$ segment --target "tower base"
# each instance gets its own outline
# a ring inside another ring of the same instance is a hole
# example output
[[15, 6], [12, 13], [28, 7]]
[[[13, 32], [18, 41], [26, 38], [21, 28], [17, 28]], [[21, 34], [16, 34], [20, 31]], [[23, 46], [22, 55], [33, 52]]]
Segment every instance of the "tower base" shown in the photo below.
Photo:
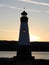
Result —
[[16, 60], [15, 65], [34, 65], [35, 64], [35, 60], [34, 57], [18, 57], [17, 55], [15, 62]]
[[31, 57], [31, 51], [30, 46], [24, 45], [18, 45], [17, 56], [22, 57]]

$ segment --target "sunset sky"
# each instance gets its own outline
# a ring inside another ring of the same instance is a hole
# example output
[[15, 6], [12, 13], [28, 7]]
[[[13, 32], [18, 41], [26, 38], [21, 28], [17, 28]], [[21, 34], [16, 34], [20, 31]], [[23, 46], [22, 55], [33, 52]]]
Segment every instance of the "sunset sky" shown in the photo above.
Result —
[[49, 0], [0, 0], [0, 40], [19, 40], [19, 34], [20, 26], [20, 22], [21, 12], [25, 11], [24, 10], [24, 6], [25, 8], [25, 10], [28, 14], [29, 22], [28, 20], [29, 31], [30, 37], [30, 41], [49, 41]]

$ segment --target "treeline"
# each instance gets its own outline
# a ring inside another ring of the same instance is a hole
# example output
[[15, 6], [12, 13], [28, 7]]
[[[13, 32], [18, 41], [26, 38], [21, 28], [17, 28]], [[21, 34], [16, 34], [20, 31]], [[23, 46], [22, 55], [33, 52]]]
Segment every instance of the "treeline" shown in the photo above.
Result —
[[34, 51], [43, 51], [47, 52], [48, 51], [49, 53], [49, 42], [32, 42], [30, 43], [31, 45], [31, 50]]
[[[17, 47], [18, 41], [0, 41], [0, 51], [17, 51]], [[49, 51], [49, 42], [30, 42], [31, 47], [30, 45], [31, 51]]]
[[16, 41], [0, 41], [0, 51], [16, 51], [17, 50], [17, 46], [18, 42]]

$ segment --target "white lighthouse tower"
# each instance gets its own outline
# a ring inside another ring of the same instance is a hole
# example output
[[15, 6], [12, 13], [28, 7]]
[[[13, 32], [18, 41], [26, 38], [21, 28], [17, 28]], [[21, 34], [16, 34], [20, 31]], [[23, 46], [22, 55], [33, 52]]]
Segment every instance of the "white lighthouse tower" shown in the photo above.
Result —
[[18, 47], [17, 56], [24, 56], [22, 57], [26, 56], [25, 57], [29, 56], [27, 57], [31, 56], [30, 45], [29, 34], [28, 23], [28, 19], [27, 14], [24, 10], [21, 14], [20, 23], [21, 21], [20, 29], [19, 38]]

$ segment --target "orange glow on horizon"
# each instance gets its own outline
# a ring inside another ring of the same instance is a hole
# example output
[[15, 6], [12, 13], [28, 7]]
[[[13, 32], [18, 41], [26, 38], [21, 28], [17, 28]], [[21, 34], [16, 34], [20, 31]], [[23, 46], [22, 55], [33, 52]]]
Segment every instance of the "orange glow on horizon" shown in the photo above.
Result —
[[40, 41], [40, 37], [38, 36], [30, 35], [30, 41]]
[[[13, 41], [19, 41], [19, 31], [11, 30], [13, 31], [10, 30], [8, 31], [1, 31], [0, 34], [0, 40], [4, 40]], [[40, 34], [42, 35], [35, 34], [30, 32], [29, 37], [30, 35], [30, 41], [46, 41], [44, 42], [48, 41], [49, 43], [49, 37], [44, 37], [44, 35]]]

